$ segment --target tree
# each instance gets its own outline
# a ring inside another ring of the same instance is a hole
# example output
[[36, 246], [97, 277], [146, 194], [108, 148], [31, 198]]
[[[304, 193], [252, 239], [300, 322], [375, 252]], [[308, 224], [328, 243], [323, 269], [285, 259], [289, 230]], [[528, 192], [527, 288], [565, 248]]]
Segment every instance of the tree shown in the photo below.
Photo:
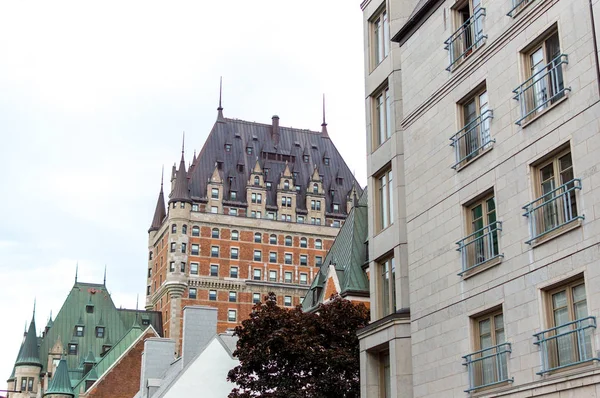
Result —
[[320, 306], [316, 313], [304, 313], [299, 306], [291, 310], [277, 306], [275, 293], [270, 293], [265, 298], [263, 303], [256, 304], [249, 318], [234, 330], [238, 337], [237, 348], [234, 354], [241, 364], [228, 372], [228, 380], [237, 384], [236, 388], [229, 394], [229, 398], [267, 397], [272, 398], [360, 398], [359, 365], [359, 346], [356, 330], [369, 324], [369, 312], [363, 304], [356, 305], [338, 296], [333, 296], [329, 302]]

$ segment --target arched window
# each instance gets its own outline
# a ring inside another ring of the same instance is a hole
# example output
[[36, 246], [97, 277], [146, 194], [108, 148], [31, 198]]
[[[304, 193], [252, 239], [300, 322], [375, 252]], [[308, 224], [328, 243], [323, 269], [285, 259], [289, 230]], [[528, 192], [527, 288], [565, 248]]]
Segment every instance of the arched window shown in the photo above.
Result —
[[313, 185], [313, 193], [318, 193], [318, 185], [319, 184], [315, 183]]
[[199, 226], [193, 226], [192, 229], [192, 236], [196, 236], [194, 237], [200, 236], [200, 230]]
[[237, 241], [238, 239], [239, 241], [239, 232], [236, 230], [232, 230], [231, 233], [231, 240]]
[[255, 186], [259, 186], [260, 184], [260, 178], [257, 176], [255, 176], [254, 179], [254, 184]]
[[300, 247], [302, 248], [306, 248], [307, 246], [307, 239], [304, 237], [303, 236], [300, 240]]
[[212, 230], [211, 237], [214, 238], [219, 238], [219, 229], [217, 228], [213, 228]]
[[177, 231], [177, 226], [176, 224], [172, 224], [171, 231], [171, 233], [176, 233]]
[[187, 225], [183, 224], [185, 225], [182, 225], [182, 234], [187, 235]]
[[287, 190], [289, 189], [289, 180], [284, 180], [284, 189]]
[[277, 236], [275, 234], [271, 234], [269, 238], [269, 244], [276, 245], [277, 243]]
[[286, 236], [285, 239], [285, 246], [292, 246], [292, 237], [290, 236]]
[[320, 239], [316, 239], [315, 242], [315, 248], [318, 249], [322, 249], [322, 241]]
[[254, 235], [254, 242], [257, 243], [261, 243], [261, 233], [257, 232]]

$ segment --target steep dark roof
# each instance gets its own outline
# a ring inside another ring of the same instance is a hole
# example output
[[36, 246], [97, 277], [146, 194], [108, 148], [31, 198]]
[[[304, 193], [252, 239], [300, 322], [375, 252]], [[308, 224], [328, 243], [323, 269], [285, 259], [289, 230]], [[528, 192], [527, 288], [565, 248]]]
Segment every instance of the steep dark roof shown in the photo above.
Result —
[[74, 395], [69, 376], [67, 361], [62, 357], [50, 382], [47, 390], [44, 396], [59, 395], [68, 395], [73, 397]]
[[185, 165], [184, 154], [182, 150], [182, 153], [179, 168], [176, 174], [176, 179], [173, 191], [170, 196], [169, 203], [176, 202], [185, 202], [192, 203], [190, 196], [188, 178]]
[[166, 212], [165, 205], [163, 189], [163, 183], [161, 180], [161, 185], [160, 192], [158, 198], [154, 215], [151, 226], [148, 231], [149, 232], [154, 231], [159, 229], [163, 221], [166, 216]]
[[42, 364], [40, 360], [38, 341], [36, 334], [35, 317], [35, 313], [28, 329], [27, 335], [23, 344], [22, 348], [16, 361], [15, 366], [21, 366], [25, 365], [38, 366], [42, 367]]
[[[182, 166], [177, 172], [177, 180], [170, 201], [177, 197], [183, 197], [187, 192], [193, 200], [202, 200], [207, 198], [207, 182], [214, 172], [216, 163], [220, 168], [220, 173], [223, 177], [224, 193], [224, 200], [229, 199], [229, 192], [236, 191], [238, 199], [245, 203], [246, 197], [246, 187], [257, 160], [263, 170], [268, 170], [265, 181], [272, 183], [271, 189], [267, 189], [267, 205], [277, 206], [277, 185], [287, 163], [295, 176], [293, 184], [300, 186], [300, 192], [297, 197], [297, 208], [306, 211], [305, 195], [307, 187], [315, 166], [322, 177], [326, 201], [326, 209], [331, 209], [333, 200], [339, 201], [341, 215], [345, 213], [345, 199], [354, 183], [359, 186], [344, 160], [328, 135], [325, 122], [321, 132], [278, 126], [278, 118], [274, 118], [274, 124], [266, 124], [226, 118], [219, 116], [204, 144], [195, 164], [187, 176], [189, 183], [187, 191], [179, 185]], [[308, 162], [303, 161], [303, 154], [309, 155]], [[225, 148], [226, 144], [231, 147], [228, 152]], [[324, 163], [327, 156], [329, 164]], [[359, 188], [359, 194], [363, 191]]]

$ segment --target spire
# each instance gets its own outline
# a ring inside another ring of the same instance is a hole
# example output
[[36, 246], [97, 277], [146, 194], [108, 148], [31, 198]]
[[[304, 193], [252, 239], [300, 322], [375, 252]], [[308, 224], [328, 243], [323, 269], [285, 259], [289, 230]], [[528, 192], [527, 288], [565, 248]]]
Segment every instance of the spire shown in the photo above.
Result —
[[78, 261], [76, 264], [75, 282], [76, 283], [77, 283], [78, 275]]
[[218, 122], [224, 122], [223, 110], [222, 103], [222, 77], [220, 77], [219, 99], [219, 104], [217, 109], [218, 111], [217, 123]]
[[[163, 189], [164, 171], [164, 164], [163, 166], [161, 178], [161, 186], [159, 195], [156, 206], [154, 215], [150, 229], [147, 231], [149, 232], [158, 230], [162, 224], [162, 222], [166, 215], [166, 211], [164, 197]], [[105, 270], [105, 277], [106, 275], [106, 268]]]
[[323, 138], [330, 138], [328, 134], [327, 127], [326, 119], [325, 104], [325, 96], [323, 93], [323, 112], [322, 110], [323, 116], [323, 121], [321, 125], [322, 128], [321, 133]]
[[15, 366], [22, 366], [26, 365], [31, 366], [37, 366], [42, 367], [39, 356], [39, 349], [37, 340], [35, 320], [35, 302], [34, 304], [33, 316], [24, 342], [22, 350], [19, 354]]
[[49, 384], [47, 391], [45, 392], [44, 397], [55, 395], [62, 396], [66, 395], [74, 397], [73, 388], [72, 390], [68, 369], [67, 362], [65, 358], [61, 358], [56, 370]]
[[169, 201], [169, 204], [173, 202], [185, 202], [192, 203], [188, 187], [188, 181], [185, 163], [184, 154], [184, 141], [182, 147], [182, 151], [180, 163], [179, 168], [177, 171], [175, 179], [175, 185]]
[[[103, 281], [103, 285], [106, 286], [106, 274], [107, 268], [105, 263], [104, 276]], [[162, 186], [162, 183], [161, 184]]]

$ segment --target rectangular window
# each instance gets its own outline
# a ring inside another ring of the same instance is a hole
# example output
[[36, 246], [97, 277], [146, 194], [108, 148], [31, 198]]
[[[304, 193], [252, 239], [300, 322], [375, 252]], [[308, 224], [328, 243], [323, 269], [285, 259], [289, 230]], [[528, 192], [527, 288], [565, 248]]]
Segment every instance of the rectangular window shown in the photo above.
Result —
[[300, 265], [306, 266], [307, 264], [308, 266], [307, 259], [307, 255], [303, 255], [305, 254], [301, 255], [300, 256]]
[[273, 270], [270, 270], [269, 273], [269, 281], [272, 282], [277, 282], [277, 271]]
[[219, 189], [217, 188], [212, 188], [211, 191], [211, 198], [214, 199], [218, 199], [219, 197]]
[[78, 349], [78, 345], [74, 343], [69, 343], [68, 346], [68, 354], [71, 355], [77, 355]]
[[175, 262], [173, 261], [172, 260], [169, 264], [169, 272], [175, 272]]
[[319, 211], [321, 210], [321, 201], [317, 201], [315, 202], [316, 208], [316, 210]]
[[374, 133], [375, 139], [374, 138], [375, 147], [380, 145], [390, 138], [392, 133], [391, 112], [391, 99], [388, 87], [384, 89], [373, 97], [374, 102], [373, 105], [374, 109], [373, 120]]
[[232, 267], [234, 266], [230, 267], [230, 277], [233, 278], [238, 278], [238, 267]]
[[290, 253], [285, 253], [284, 258], [284, 263], [287, 264], [292, 264], [292, 254]]
[[256, 193], [251, 193], [251, 203], [256, 203]]
[[261, 270], [259, 269], [254, 269], [253, 272], [253, 280], [260, 280], [262, 279], [261, 274]]
[[339, 212], [339, 204], [333, 204], [333, 212], [337, 212], [335, 213]]
[[293, 306], [292, 305], [292, 297], [290, 296], [284, 296], [284, 306], [289, 307]]
[[315, 266], [317, 266], [318, 267], [322, 265], [323, 258], [321, 257], [323, 256], [315, 256]]
[[238, 210], [239, 209], [231, 207], [233, 208], [229, 208], [229, 215], [233, 216], [237, 216], [238, 214]]
[[198, 275], [198, 263], [191, 263], [190, 266], [190, 274], [197, 275]]
[[210, 267], [210, 276], [217, 277], [218, 277], [218, 265], [214, 264], [211, 264]]
[[260, 293], [253, 293], [253, 303], [255, 304], [260, 303], [261, 297], [260, 298]]
[[262, 194], [258, 193], [256, 196], [256, 203], [258, 204], [262, 204]]
[[568, 61], [567, 55], [561, 53], [558, 31], [554, 30], [542, 40], [541, 40], [527, 52], [523, 54], [526, 66], [525, 75], [527, 78], [521, 85], [514, 90], [515, 98], [519, 101], [521, 110], [521, 118], [516, 122], [519, 126], [523, 122], [529, 120], [546, 109], [551, 105], [564, 97], [566, 91], [570, 91], [570, 87], [565, 87], [562, 68]]
[[285, 246], [292, 246], [292, 237], [290, 236], [286, 236], [284, 240], [285, 244]]
[[305, 218], [303, 217], [305, 216], [297, 216], [297, 223], [304, 223]]
[[194, 255], [199, 255], [199, 245], [197, 244], [192, 244], [191, 247], [191, 254]]
[[273, 212], [267, 212], [267, 219], [274, 220], [276, 218], [276, 214]]
[[186, 243], [182, 243], [181, 246], [181, 253], [185, 254], [186, 252], [187, 254], [187, 245]]
[[239, 249], [237, 248], [231, 248], [230, 251], [230, 255], [231, 259], [238, 259], [239, 257]]
[[285, 271], [284, 276], [284, 282], [287, 283], [292, 283], [292, 272], [289, 271]]
[[192, 229], [192, 236], [197, 237], [201, 236], [200, 235], [200, 228], [197, 226], [193, 226]]
[[151, 286], [147, 286], [147, 295], [150, 295], [151, 293]]
[[197, 297], [197, 289], [195, 288], [189, 288], [188, 294], [190, 299], [196, 299]]
[[218, 228], [213, 228], [211, 231], [211, 237], [215, 239], [218, 239], [220, 234]]
[[240, 240], [239, 239], [239, 232], [237, 230], [233, 230], [232, 232], [231, 230], [231, 240], [236, 241]]
[[218, 207], [216, 206], [212, 206], [211, 209], [211, 213], [214, 214], [218, 214]]
[[593, 330], [596, 326], [595, 318], [588, 315], [586, 288], [583, 279], [578, 279], [547, 291], [545, 295], [547, 300], [548, 316], [547, 322], [551, 328], [534, 335], [538, 340], [534, 343], [539, 345], [542, 353], [542, 369], [541, 374], [593, 360], [596, 356], [593, 350], [592, 343]]
[[395, 312], [396, 310], [396, 295], [395, 272], [395, 262], [394, 257], [389, 257], [377, 263], [378, 275], [379, 302], [380, 310], [380, 316], [384, 317]]
[[300, 284], [302, 285], [306, 285], [308, 281], [308, 275], [305, 273], [300, 273]]
[[371, 68], [373, 69], [388, 56], [390, 46], [389, 27], [389, 23], [387, 11], [384, 9], [376, 15], [376, 17], [371, 21], [372, 49], [372, 64]]
[[236, 322], [237, 318], [237, 314], [236, 310], [228, 310], [228, 321], [231, 322]]
[[381, 230], [388, 227], [393, 221], [393, 210], [394, 206], [393, 199], [393, 177], [392, 170], [388, 169], [377, 177], [377, 201], [378, 207], [376, 210], [378, 213], [378, 229]]
[[199, 211], [199, 207], [198, 204], [192, 204], [192, 211], [196, 211], [195, 212]]
[[259, 250], [254, 250], [254, 255], [253, 257], [254, 261], [262, 261], [262, 252]]
[[212, 246], [211, 249], [211, 257], [219, 257], [219, 247], [217, 246]]
[[321, 218], [316, 218], [315, 221], [316, 221], [315, 224], [317, 225], [321, 225]]
[[237, 300], [237, 292], [233, 291], [230, 291], [229, 294], [229, 302], [236, 302]]
[[34, 379], [33, 377], [29, 377], [27, 381], [28, 381], [27, 385], [28, 391], [33, 392], [34, 383]]
[[176, 251], [176, 244], [175, 242], [171, 242], [170, 247], [170, 252], [172, 252], [172, 253]]
[[104, 336], [105, 328], [100, 326], [96, 327], [96, 337], [99, 338], [103, 338]]
[[185, 273], [186, 269], [186, 262], [181, 262], [180, 267], [180, 271], [181, 273]]
[[209, 300], [212, 301], [216, 301], [217, 299], [217, 291], [215, 290], [209, 290]]
[[378, 371], [379, 375], [379, 382], [381, 386], [380, 393], [381, 398], [392, 398], [391, 387], [391, 377], [390, 358], [390, 354], [388, 349], [379, 353], [378, 356], [379, 367]]
[[237, 198], [237, 192], [235, 191], [231, 191], [230, 194], [230, 200], [235, 201]]
[[275, 252], [270, 252], [269, 255], [269, 262], [272, 263], [276, 263], [277, 261], [277, 253]]
[[255, 218], [260, 219], [261, 217], [261, 211], [256, 211], [255, 216]]
[[151, 278], [152, 274], [152, 268], [148, 268], [148, 270], [147, 277], [150, 278]]
[[487, 89], [484, 87], [464, 100], [460, 104], [460, 114], [462, 127], [451, 139], [451, 144], [454, 148], [455, 154], [455, 163], [452, 168], [461, 167], [492, 146], [493, 142], [490, 136], [490, 123], [492, 116], [492, 112], [489, 107]]
[[481, 5], [481, 0], [469, 0], [459, 2], [452, 10], [453, 12], [455, 32], [445, 41], [446, 48], [449, 52], [449, 65], [446, 70], [451, 71], [474, 52], [473, 51], [483, 44], [486, 37], [483, 32], [483, 19], [485, 16], [485, 10]]
[[583, 217], [578, 215], [576, 195], [576, 190], [581, 189], [581, 181], [574, 177], [573, 165], [570, 150], [566, 150], [544, 160], [534, 168], [535, 193], [538, 198], [524, 207], [528, 218], [531, 236], [527, 244], [539, 238]]
[[261, 234], [257, 232], [257, 233], [254, 234], [254, 242], [257, 243], [261, 243], [262, 239]]
[[27, 379], [28, 378], [24, 377], [22, 378], [21, 379], [21, 387], [20, 391], [27, 391]]

